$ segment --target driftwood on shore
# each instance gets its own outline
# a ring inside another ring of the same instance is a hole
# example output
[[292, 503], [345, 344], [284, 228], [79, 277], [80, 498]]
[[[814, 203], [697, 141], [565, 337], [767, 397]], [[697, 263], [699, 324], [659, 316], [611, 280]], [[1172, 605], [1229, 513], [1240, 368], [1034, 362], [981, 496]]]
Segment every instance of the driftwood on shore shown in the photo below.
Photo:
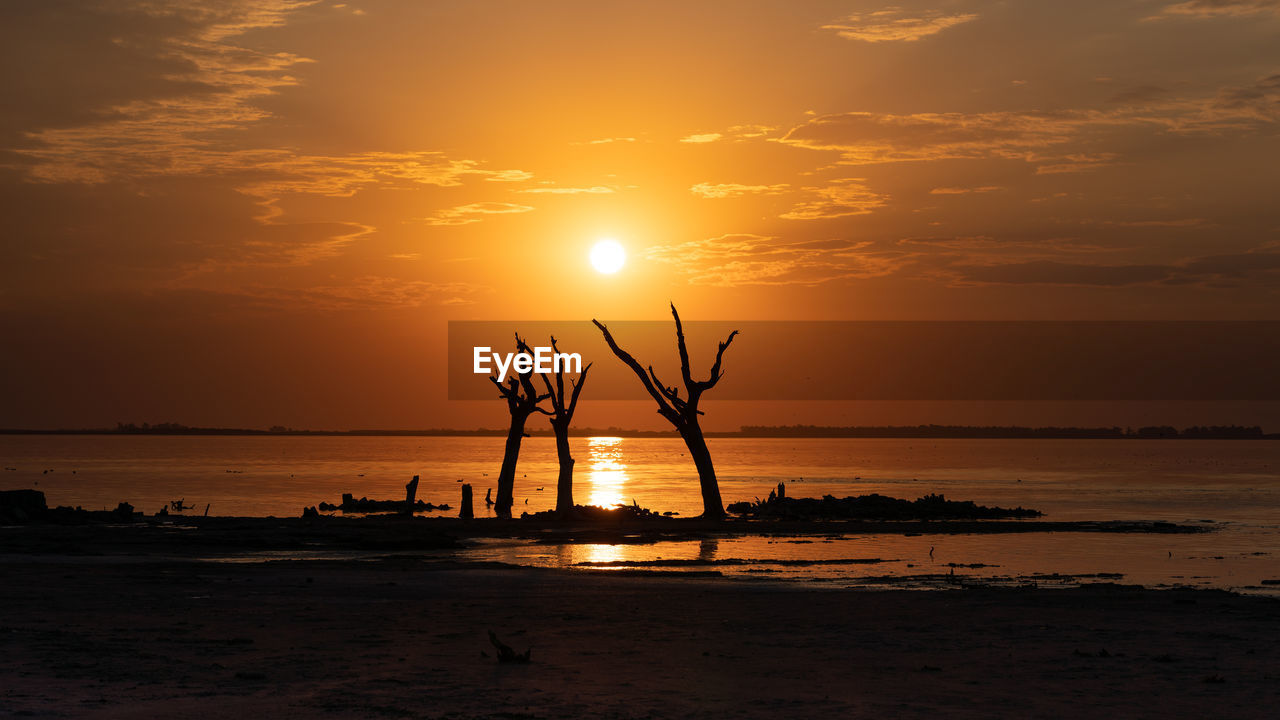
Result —
[[17, 524], [40, 523], [71, 525], [93, 522], [131, 522], [142, 519], [142, 513], [136, 512], [133, 506], [126, 502], [120, 502], [114, 510], [86, 510], [80, 507], [59, 506], [48, 508], [44, 492], [32, 489], [20, 489], [18, 490], [0, 491], [0, 524]]
[[527, 649], [524, 653], [517, 653], [509, 646], [502, 642], [492, 630], [488, 630], [490, 642], [497, 651], [497, 660], [501, 663], [529, 663], [531, 658], [531, 648]]
[[418, 512], [438, 510], [450, 510], [451, 506], [447, 504], [438, 505], [426, 502], [420, 499], [415, 499], [411, 504], [407, 504], [405, 500], [373, 500], [363, 497], [357, 499], [350, 493], [344, 493], [340, 504], [336, 505], [322, 501], [318, 506], [319, 511], [326, 512], [340, 511], [346, 513], [404, 512], [411, 507], [413, 512]]
[[610, 507], [575, 505], [564, 510], [551, 510], [534, 513], [522, 513], [521, 519], [549, 520], [567, 520], [587, 522], [615, 522], [623, 520], [646, 519], [662, 519], [670, 516], [674, 513], [661, 513], [641, 507], [633, 502], [633, 505], [618, 505]]
[[826, 495], [821, 498], [793, 498], [785, 496], [785, 486], [780, 484], [778, 490], [771, 492], [768, 499], [733, 503], [728, 506], [728, 512], [748, 517], [809, 520], [848, 519], [885, 520], [979, 520], [1041, 517], [1043, 513], [1037, 510], [1019, 507], [1011, 509], [978, 505], [971, 501], [952, 501], [939, 494], [930, 494], [912, 501], [875, 494], [842, 498]]

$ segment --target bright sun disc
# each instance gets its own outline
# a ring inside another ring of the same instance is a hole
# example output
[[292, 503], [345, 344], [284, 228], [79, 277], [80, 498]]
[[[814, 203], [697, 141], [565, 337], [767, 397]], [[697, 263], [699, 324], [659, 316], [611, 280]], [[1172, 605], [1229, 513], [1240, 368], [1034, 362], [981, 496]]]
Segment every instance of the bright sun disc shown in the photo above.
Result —
[[617, 241], [610, 239], [605, 239], [595, 243], [590, 252], [590, 262], [594, 269], [603, 274], [614, 274], [622, 268], [626, 260], [626, 251]]

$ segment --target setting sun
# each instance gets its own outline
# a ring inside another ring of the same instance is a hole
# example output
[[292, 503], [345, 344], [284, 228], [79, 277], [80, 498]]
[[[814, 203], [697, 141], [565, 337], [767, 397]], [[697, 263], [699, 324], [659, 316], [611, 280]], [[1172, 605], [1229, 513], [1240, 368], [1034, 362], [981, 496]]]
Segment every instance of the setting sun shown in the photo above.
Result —
[[622, 268], [626, 261], [626, 252], [622, 245], [613, 239], [603, 239], [596, 243], [590, 251], [590, 263], [595, 270], [603, 274], [614, 274]]

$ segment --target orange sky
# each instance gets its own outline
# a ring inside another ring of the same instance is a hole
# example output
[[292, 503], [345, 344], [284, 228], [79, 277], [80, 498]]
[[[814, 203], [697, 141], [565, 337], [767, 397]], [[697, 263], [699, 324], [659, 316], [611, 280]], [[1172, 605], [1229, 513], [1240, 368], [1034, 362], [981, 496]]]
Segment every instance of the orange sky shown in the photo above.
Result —
[[[449, 319], [662, 319], [672, 299], [689, 319], [1280, 319], [1280, 133], [1280, 5], [1271, 0], [866, 3], [862, 2], [226, 2], [148, 0], [84, 3], [6, 2], [1, 20], [0, 198], [7, 224], [0, 250], [0, 369], [9, 388], [0, 427], [95, 426], [119, 421], [299, 427], [501, 426], [502, 404], [447, 403], [441, 346]], [[1032, 418], [986, 408], [785, 406], [743, 410], [722, 423], [786, 421], [926, 422]], [[627, 246], [630, 262], [614, 277], [594, 273], [585, 260], [590, 245], [606, 235]], [[650, 407], [584, 407], [583, 424], [653, 425]], [[1138, 410], [1078, 409], [1026, 421], [1127, 422]], [[1269, 408], [1186, 411], [1189, 423], [1272, 417]]]

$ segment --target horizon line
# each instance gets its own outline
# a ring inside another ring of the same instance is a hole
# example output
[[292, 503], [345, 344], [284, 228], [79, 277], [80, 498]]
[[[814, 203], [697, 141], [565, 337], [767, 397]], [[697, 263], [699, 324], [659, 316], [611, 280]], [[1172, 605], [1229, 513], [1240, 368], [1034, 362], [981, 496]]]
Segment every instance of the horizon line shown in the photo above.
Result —
[[[709, 437], [851, 438], [1022, 439], [1280, 439], [1280, 433], [1266, 433], [1260, 425], [1191, 425], [1180, 429], [1170, 425], [1119, 426], [991, 425], [965, 425], [927, 423], [911, 425], [744, 425], [735, 430], [709, 430], [704, 433]], [[254, 435], [277, 436], [424, 436], [455, 437], [507, 435], [507, 430], [499, 428], [345, 429], [300, 429], [277, 425], [266, 429], [185, 426], [177, 423], [145, 424], [141, 425], [119, 423], [113, 428], [0, 428], [0, 435]], [[613, 426], [603, 427], [570, 428], [570, 435], [581, 437], [677, 437], [677, 432], [668, 429], [648, 430]], [[526, 430], [526, 436], [551, 436], [552, 429]]]

